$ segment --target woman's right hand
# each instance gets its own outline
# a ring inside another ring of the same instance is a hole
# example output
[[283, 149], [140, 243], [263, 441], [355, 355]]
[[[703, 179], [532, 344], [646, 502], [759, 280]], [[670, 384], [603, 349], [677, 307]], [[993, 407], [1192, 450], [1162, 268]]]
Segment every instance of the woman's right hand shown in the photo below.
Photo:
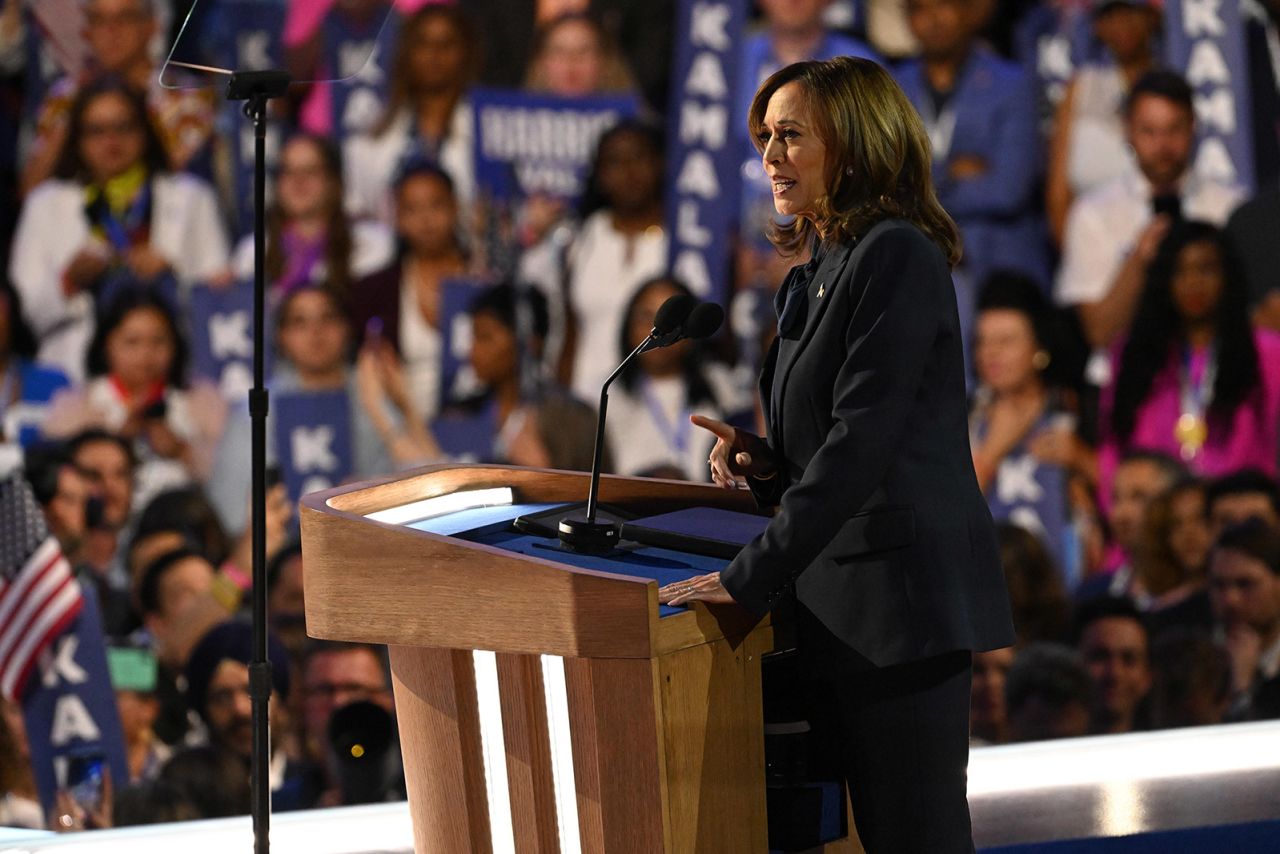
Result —
[[69, 297], [87, 288], [108, 269], [112, 260], [108, 250], [99, 244], [92, 244], [79, 250], [65, 269], [63, 279], [65, 296]]
[[738, 478], [747, 477], [768, 478], [777, 473], [777, 466], [766, 442], [759, 436], [738, 429], [724, 422], [698, 415], [691, 415], [690, 420], [694, 425], [707, 430], [716, 436], [717, 440], [708, 457], [713, 480], [717, 485], [729, 489], [738, 489]]

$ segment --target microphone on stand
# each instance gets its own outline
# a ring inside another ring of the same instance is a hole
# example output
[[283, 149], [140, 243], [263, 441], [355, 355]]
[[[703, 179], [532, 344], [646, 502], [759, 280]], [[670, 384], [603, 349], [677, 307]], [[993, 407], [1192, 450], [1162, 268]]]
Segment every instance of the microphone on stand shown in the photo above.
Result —
[[720, 327], [724, 314], [721, 307], [713, 303], [701, 303], [686, 294], [678, 294], [665, 301], [656, 313], [652, 330], [642, 343], [632, 351], [606, 380], [602, 386], [598, 411], [598, 419], [586, 516], [570, 515], [561, 519], [558, 526], [560, 542], [574, 551], [590, 554], [605, 554], [618, 544], [620, 528], [616, 522], [596, 522], [601, 463], [605, 436], [605, 423], [609, 387], [631, 361], [641, 353], [672, 345], [687, 338], [698, 339], [710, 336]]

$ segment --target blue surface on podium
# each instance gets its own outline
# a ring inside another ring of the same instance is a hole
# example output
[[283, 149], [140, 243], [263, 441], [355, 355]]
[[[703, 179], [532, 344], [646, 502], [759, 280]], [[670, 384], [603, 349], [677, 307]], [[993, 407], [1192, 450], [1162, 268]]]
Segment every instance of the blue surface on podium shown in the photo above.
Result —
[[[610, 554], [601, 556], [579, 554], [562, 547], [557, 539], [522, 534], [511, 530], [510, 524], [515, 518], [553, 508], [554, 504], [525, 504], [470, 509], [413, 523], [409, 527], [434, 533], [447, 535], [531, 557], [539, 558], [571, 566], [625, 576], [656, 580], [660, 586], [723, 569], [729, 564], [728, 560], [691, 554], [669, 549], [626, 543]], [[664, 617], [684, 612], [685, 606], [670, 607], [660, 605], [659, 616]]]

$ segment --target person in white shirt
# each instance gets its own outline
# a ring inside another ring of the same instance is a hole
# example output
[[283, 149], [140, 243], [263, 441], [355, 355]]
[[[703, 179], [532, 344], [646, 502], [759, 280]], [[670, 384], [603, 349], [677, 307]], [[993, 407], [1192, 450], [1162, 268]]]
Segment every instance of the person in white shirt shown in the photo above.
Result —
[[[1058, 305], [1077, 306], [1086, 338], [1094, 348], [1106, 348], [1129, 327], [1145, 282], [1147, 270], [1172, 222], [1179, 218], [1202, 220], [1221, 226], [1244, 196], [1241, 188], [1208, 180], [1192, 171], [1195, 130], [1192, 90], [1181, 76], [1171, 71], [1153, 71], [1136, 81], [1125, 104], [1125, 132], [1137, 169], [1080, 197], [1071, 207], [1066, 226], [1062, 259], [1054, 293]], [[1096, 358], [1090, 366], [1090, 379], [1101, 385], [1107, 380]]]
[[40, 341], [38, 359], [61, 368], [73, 380], [84, 376], [84, 358], [94, 325], [95, 302], [111, 281], [153, 287], [172, 276], [180, 289], [223, 275], [227, 265], [227, 244], [214, 193], [207, 184], [191, 176], [167, 172], [163, 148], [149, 120], [143, 96], [118, 79], [103, 78], [80, 91], [70, 114], [67, 144], [55, 175], [35, 188], [25, 202], [15, 231], [9, 274], [22, 299], [25, 317]]
[[[306, 133], [292, 136], [281, 150], [275, 185], [275, 199], [267, 214], [266, 274], [276, 297], [306, 285], [323, 283], [344, 294], [356, 280], [386, 267], [394, 259], [395, 239], [389, 227], [374, 221], [352, 221], [343, 208], [343, 179], [340, 153], [336, 145], [328, 139]], [[251, 281], [254, 271], [254, 236], [248, 233], [238, 243], [233, 260], [233, 272], [238, 280]]]
[[425, 157], [437, 163], [451, 177], [460, 200], [466, 207], [474, 197], [473, 113], [464, 95], [476, 72], [475, 35], [465, 12], [453, 4], [431, 4], [417, 11], [403, 22], [392, 68], [387, 113], [372, 132], [351, 137], [344, 145], [348, 212], [356, 216], [370, 216], [389, 224], [394, 221], [393, 179], [405, 161]]
[[[725, 366], [706, 359], [700, 342], [686, 340], [675, 345], [647, 352], [628, 365], [617, 383], [611, 388], [606, 425], [609, 448], [613, 456], [613, 470], [620, 474], [704, 481], [708, 479], [707, 459], [716, 437], [690, 424], [693, 413], [722, 421], [751, 412], [752, 402], [749, 392], [735, 385], [732, 372]], [[657, 309], [668, 299], [678, 294], [691, 295], [689, 289], [677, 280], [659, 276], [641, 285], [631, 297], [615, 340], [617, 349], [616, 364], [635, 348], [651, 330]]]

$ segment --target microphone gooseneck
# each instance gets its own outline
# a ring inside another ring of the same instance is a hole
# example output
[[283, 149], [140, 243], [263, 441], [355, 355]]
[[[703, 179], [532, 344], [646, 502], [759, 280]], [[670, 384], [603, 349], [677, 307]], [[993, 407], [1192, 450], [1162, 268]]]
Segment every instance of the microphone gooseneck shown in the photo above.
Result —
[[558, 526], [561, 541], [571, 549], [585, 553], [606, 553], [614, 548], [619, 539], [619, 527], [613, 522], [596, 522], [609, 387], [631, 361], [643, 352], [671, 345], [686, 338], [704, 338], [714, 333], [723, 320], [723, 310], [714, 303], [699, 303], [693, 296], [678, 294], [666, 300], [655, 314], [652, 330], [609, 376], [602, 385], [598, 410], [598, 419], [585, 518], [573, 515], [561, 519]]

